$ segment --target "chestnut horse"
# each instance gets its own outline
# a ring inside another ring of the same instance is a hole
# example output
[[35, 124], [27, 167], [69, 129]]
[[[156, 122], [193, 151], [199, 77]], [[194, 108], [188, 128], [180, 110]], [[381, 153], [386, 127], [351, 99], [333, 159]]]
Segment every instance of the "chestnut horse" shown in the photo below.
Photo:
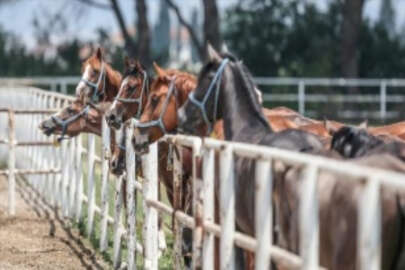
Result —
[[125, 67], [124, 78], [118, 94], [114, 98], [112, 106], [106, 113], [106, 118], [109, 126], [118, 130], [124, 122], [133, 117], [139, 118], [145, 106], [149, 89], [149, 82], [148, 75], [144, 67], [137, 61], [133, 59], [125, 58]]
[[95, 53], [86, 60], [82, 65], [82, 77], [76, 88], [76, 95], [85, 104], [90, 102], [95, 103], [103, 101], [112, 101], [117, 94], [120, 86], [122, 77], [120, 73], [112, 68], [109, 64], [105, 62], [102, 49], [98, 48]]

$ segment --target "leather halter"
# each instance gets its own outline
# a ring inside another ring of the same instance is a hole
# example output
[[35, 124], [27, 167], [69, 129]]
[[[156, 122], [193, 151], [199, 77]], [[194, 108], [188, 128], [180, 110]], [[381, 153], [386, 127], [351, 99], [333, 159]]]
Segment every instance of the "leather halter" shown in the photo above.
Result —
[[[194, 91], [189, 94], [189, 98], [190, 102], [194, 105], [200, 110], [203, 117], [204, 121], [208, 127], [207, 134], [211, 133], [214, 125], [216, 121], [219, 95], [220, 84], [225, 67], [229, 63], [229, 59], [225, 58], [222, 61], [213, 79], [210, 84], [208, 89], [204, 96], [202, 101], [197, 100], [194, 95]], [[207, 101], [211, 94], [211, 93], [215, 91], [214, 104], [213, 121], [211, 122], [208, 117], [206, 106]]]
[[[115, 107], [118, 100], [119, 101], [125, 103], [137, 103], [138, 105], [137, 115], [134, 117], [139, 118], [142, 112], [142, 103], [144, 92], [147, 96], [149, 87], [147, 74], [144, 70], [143, 72], [143, 80], [141, 92], [140, 96], [137, 98], [121, 98], [122, 93], [123, 89], [122, 85], [116, 97], [115, 98], [113, 103], [111, 107]], [[136, 91], [132, 92], [135, 93]]]
[[[91, 101], [96, 103], [99, 102], [99, 97], [105, 93], [105, 88], [106, 82], [105, 84], [106, 77], [105, 66], [104, 62], [102, 62], [99, 76], [96, 83], [90, 81], [83, 77], [81, 79], [86, 85], [93, 89], [93, 93], [91, 97]], [[103, 87], [101, 92], [99, 93], [98, 94], [98, 90], [102, 81], [103, 81]]]
[[87, 116], [88, 113], [90, 109], [90, 105], [87, 105], [84, 109], [79, 112], [79, 113], [72, 116], [67, 119], [63, 120], [56, 116], [55, 115], [51, 116], [52, 121], [58, 125], [61, 126], [62, 130], [61, 136], [57, 139], [59, 142], [63, 140], [64, 139], [68, 139], [68, 137], [65, 137], [67, 129], [71, 123], [75, 122], [76, 120], [85, 115]]
[[149, 121], [144, 123], [140, 122], [139, 121], [135, 122], [135, 127], [138, 128], [147, 128], [154, 127], [156, 126], [160, 128], [164, 135], [168, 133], [163, 121], [164, 114], [166, 113], [167, 109], [171, 96], [175, 93], [176, 89], [175, 84], [176, 77], [172, 77], [168, 92], [166, 98], [164, 102], [162, 111], [161, 111], [158, 119]]

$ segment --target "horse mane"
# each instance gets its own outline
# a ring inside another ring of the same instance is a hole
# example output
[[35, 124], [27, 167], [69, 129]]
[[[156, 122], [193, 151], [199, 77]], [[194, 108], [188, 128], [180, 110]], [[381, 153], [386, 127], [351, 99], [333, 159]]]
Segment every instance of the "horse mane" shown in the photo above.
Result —
[[235, 63], [235, 65], [230, 65], [235, 75], [236, 73], [241, 80], [242, 84], [241, 86], [245, 87], [247, 90], [247, 94], [248, 98], [247, 100], [251, 105], [253, 109], [253, 113], [257, 116], [264, 126], [269, 128], [271, 131], [271, 128], [267, 120], [264, 116], [262, 110], [262, 108], [258, 100], [258, 98], [255, 92], [255, 85], [253, 82], [252, 76], [248, 69], [247, 68], [243, 63], [239, 61], [239, 62]]

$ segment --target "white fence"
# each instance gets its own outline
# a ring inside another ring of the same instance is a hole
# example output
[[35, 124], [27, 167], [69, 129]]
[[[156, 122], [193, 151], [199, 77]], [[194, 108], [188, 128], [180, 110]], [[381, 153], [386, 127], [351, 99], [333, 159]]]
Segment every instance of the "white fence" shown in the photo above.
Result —
[[[257, 77], [253, 80], [260, 86], [274, 86], [272, 87], [286, 86], [296, 88], [296, 91], [279, 93], [279, 94], [265, 92], [263, 98], [265, 102], [277, 102], [297, 104], [298, 111], [304, 115], [318, 118], [323, 117], [319, 111], [308, 109], [308, 104], [324, 104], [333, 102], [337, 103], [352, 104], [361, 104], [376, 105], [379, 109], [367, 109], [363, 111], [355, 110], [340, 110], [336, 112], [336, 117], [340, 119], [358, 119], [397, 120], [405, 117], [405, 113], [397, 110], [389, 110], [388, 104], [399, 105], [405, 103], [405, 93], [392, 93], [391, 89], [400, 88], [405, 88], [405, 79], [355, 79], [333, 78], [283, 78]], [[0, 86], [27, 85], [39, 85], [46, 88], [66, 94], [69, 86], [76, 86], [81, 77], [73, 76], [65, 77], [43, 77], [21, 78], [0, 78]], [[369, 88], [376, 88], [372, 93], [348, 93], [344, 94], [341, 90], [348, 87]], [[334, 87], [334, 94], [327, 95], [323, 92], [315, 94], [313, 93], [308, 93], [308, 89]]]
[[[318, 269], [319, 255], [319, 232], [317, 180], [320, 169], [350, 176], [340, 181], [362, 181], [364, 187], [359, 216], [358, 252], [362, 269], [381, 269], [380, 185], [388, 185], [405, 189], [404, 175], [372, 168], [366, 170], [360, 166], [319, 157], [260, 146], [220, 141], [212, 139], [178, 135], [164, 137], [166, 141], [179, 147], [190, 147], [193, 152], [193, 217], [158, 200], [158, 165], [157, 144], [151, 145], [149, 154], [143, 157], [143, 179], [135, 175], [135, 153], [127, 150], [127, 198], [128, 206], [124, 214], [121, 189], [123, 177], [115, 179], [114, 205], [110, 205], [108, 162], [109, 152], [109, 134], [104, 120], [102, 144], [98, 143], [94, 135], [80, 136], [62, 143], [60, 149], [45, 144], [41, 147], [26, 145], [15, 149], [15, 160], [12, 154], [19, 142], [46, 142], [47, 138], [39, 133], [37, 126], [42, 118], [39, 114], [16, 114], [15, 135], [11, 129], [9, 141], [1, 137], [10, 147], [8, 151], [9, 169], [1, 173], [7, 174], [11, 184], [14, 175], [20, 173], [14, 166], [20, 170], [31, 168], [34, 174], [26, 174], [27, 181], [51, 204], [58, 207], [65, 217], [80, 222], [87, 220], [87, 233], [89, 237], [95, 229], [95, 214], [100, 217], [100, 251], [109, 249], [108, 228], [113, 228], [113, 259], [114, 269], [126, 266], [130, 269], [136, 269], [138, 257], [142, 257], [142, 269], [158, 269], [158, 216], [166, 214], [175, 218], [175, 225], [193, 228], [193, 268], [214, 269], [214, 237], [220, 238], [220, 259], [221, 269], [235, 269], [234, 245], [255, 253], [255, 269], [269, 269], [270, 258], [290, 269]], [[300, 201], [299, 229], [300, 255], [295, 255], [272, 245], [272, 171], [271, 164], [275, 159], [289, 164], [303, 166], [304, 170]], [[255, 212], [256, 238], [235, 230], [234, 160], [236, 156], [256, 160], [256, 207]], [[16, 88], [0, 88], [0, 106], [18, 110], [28, 109], [43, 110], [64, 107], [72, 98], [36, 89]], [[220, 157], [220, 174], [221, 182], [219, 194], [220, 206], [220, 224], [214, 223], [214, 173], [216, 152]], [[142, 196], [143, 228], [142, 237], [137, 238], [136, 225], [140, 218], [135, 202], [137, 193]], [[181, 186], [181, 156], [174, 155], [173, 187]], [[174, 232], [174, 267], [181, 270], [180, 250], [181, 234]], [[0, 120], [0, 134], [6, 134], [8, 115], [2, 114]], [[197, 156], [203, 159], [202, 179], [197, 178]], [[126, 144], [127, 149], [133, 149], [130, 142], [132, 130], [129, 126]], [[121, 257], [125, 240], [128, 251], [126, 259]], [[38, 174], [42, 169], [54, 173]], [[101, 158], [95, 155], [101, 147]], [[96, 196], [99, 189], [101, 197]], [[99, 171], [101, 182], [97, 176]], [[176, 187], [173, 192], [179, 192]]]

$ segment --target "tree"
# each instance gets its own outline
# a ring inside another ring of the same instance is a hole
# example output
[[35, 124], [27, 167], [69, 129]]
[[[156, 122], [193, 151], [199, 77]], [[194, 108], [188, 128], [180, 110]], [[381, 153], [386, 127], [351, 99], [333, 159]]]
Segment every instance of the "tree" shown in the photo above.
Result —
[[342, 23], [341, 46], [341, 74], [343, 77], [352, 78], [358, 77], [359, 73], [358, 66], [358, 47], [360, 32], [362, 21], [362, 17], [364, 5], [364, 0], [339, 0], [344, 2], [341, 3], [343, 19]]
[[395, 32], [395, 12], [391, 0], [382, 0], [380, 9], [379, 22], [386, 30], [390, 35], [392, 38]]
[[170, 29], [171, 25], [169, 13], [169, 8], [165, 0], [160, 0], [159, 20], [155, 26], [153, 33], [152, 43], [152, 47], [154, 55], [156, 55], [159, 60], [166, 60], [169, 54], [170, 40]]
[[220, 50], [221, 48], [221, 37], [219, 25], [220, 21], [218, 9], [217, 5], [216, 0], [202, 0], [201, 4], [202, 3], [204, 11], [204, 27], [203, 32], [204, 34], [202, 42], [199, 38], [198, 32], [194, 29], [192, 25], [186, 21], [178, 6], [174, 2], [173, 0], [166, 0], [169, 6], [175, 13], [181, 25], [185, 27], [189, 33], [192, 41], [201, 59], [206, 59], [206, 54], [205, 56], [206, 51], [205, 48], [208, 41], [213, 45], [215, 49]]

